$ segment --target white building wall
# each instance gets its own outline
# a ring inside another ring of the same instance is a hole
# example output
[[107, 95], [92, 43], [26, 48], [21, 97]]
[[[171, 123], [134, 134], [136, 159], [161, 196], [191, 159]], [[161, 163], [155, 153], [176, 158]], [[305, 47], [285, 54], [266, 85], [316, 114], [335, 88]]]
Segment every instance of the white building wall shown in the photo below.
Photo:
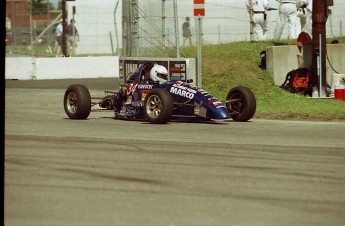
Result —
[[[121, 23], [122, 17], [122, 0], [103, 0], [91, 1], [67, 1], [68, 21], [74, 16], [75, 22], [80, 35], [80, 41], [76, 50], [76, 54], [109, 54], [116, 53], [116, 49], [120, 48], [122, 41]], [[76, 14], [72, 15], [72, 7], [76, 6]]]

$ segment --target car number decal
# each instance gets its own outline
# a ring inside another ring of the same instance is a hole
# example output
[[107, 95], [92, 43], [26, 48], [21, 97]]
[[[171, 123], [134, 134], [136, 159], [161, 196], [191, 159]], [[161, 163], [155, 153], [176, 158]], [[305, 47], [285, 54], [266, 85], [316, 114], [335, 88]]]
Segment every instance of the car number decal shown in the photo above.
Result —
[[132, 84], [134, 83], [130, 84], [127, 90], [126, 95], [128, 96], [129, 95], [133, 95], [138, 85], [139, 84]]

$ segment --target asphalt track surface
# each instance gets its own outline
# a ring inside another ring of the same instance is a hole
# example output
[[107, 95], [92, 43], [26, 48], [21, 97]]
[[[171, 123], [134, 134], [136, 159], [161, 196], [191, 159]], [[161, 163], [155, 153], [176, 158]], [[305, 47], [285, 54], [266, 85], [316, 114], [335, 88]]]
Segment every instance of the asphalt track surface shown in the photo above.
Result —
[[138, 121], [114, 120], [112, 112], [92, 112], [88, 120], [69, 120], [63, 111], [63, 94], [68, 85], [74, 83], [87, 83], [92, 95], [103, 95], [103, 90], [114, 88], [113, 81], [108, 79], [75, 81], [7, 81], [5, 92], [5, 133], [4, 224], [10, 226], [110, 226], [114, 225], [135, 226], [221, 225], [242, 226], [304, 226], [308, 225], [337, 226], [345, 225], [345, 122], [280, 121], [254, 119], [244, 124], [232, 121], [203, 123], [181, 122], [171, 122], [165, 125], [153, 125]]

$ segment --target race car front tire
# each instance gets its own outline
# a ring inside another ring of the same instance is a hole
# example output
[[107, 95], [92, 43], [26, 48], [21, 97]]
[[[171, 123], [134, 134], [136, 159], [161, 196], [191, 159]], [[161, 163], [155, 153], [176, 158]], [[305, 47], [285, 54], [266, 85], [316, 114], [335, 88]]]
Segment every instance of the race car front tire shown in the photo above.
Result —
[[169, 92], [163, 89], [155, 89], [151, 91], [147, 94], [147, 95], [144, 102], [144, 116], [148, 122], [155, 124], [166, 124], [171, 119], [173, 111], [173, 101], [171, 96]]
[[254, 116], [256, 109], [256, 99], [254, 94], [250, 88], [243, 86], [238, 86], [233, 88], [228, 92], [228, 94], [226, 99], [227, 101], [226, 106], [229, 112], [231, 117], [234, 121], [245, 122], [249, 120]]
[[70, 86], [69, 86], [65, 92], [64, 99], [64, 109], [66, 113], [70, 119], [87, 119], [91, 111], [91, 98], [90, 93], [86, 86], [79, 84], [75, 84]]

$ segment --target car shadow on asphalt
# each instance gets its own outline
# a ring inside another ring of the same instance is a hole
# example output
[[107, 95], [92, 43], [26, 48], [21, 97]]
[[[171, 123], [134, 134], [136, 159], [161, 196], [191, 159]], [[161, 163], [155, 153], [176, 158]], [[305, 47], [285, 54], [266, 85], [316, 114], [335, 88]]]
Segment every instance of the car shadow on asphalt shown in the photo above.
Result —
[[[220, 125], [225, 125], [231, 123], [240, 123], [242, 122], [238, 122], [231, 119], [216, 120], [212, 119], [211, 120], [196, 118], [195, 117], [173, 116], [171, 120], [167, 123], [165, 124], [175, 123], [184, 124], [182, 123], [189, 124], [201, 124]], [[110, 119], [122, 121], [137, 122], [143, 124], [161, 125], [163, 124], [154, 124], [149, 122], [142, 119], [135, 119], [117, 118], [113, 116], [103, 116], [97, 117], [88, 117], [88, 118], [84, 120]], [[70, 118], [66, 117], [62, 119], [68, 120], [72, 120]], [[244, 123], [249, 123], [253, 121], [248, 121]]]

